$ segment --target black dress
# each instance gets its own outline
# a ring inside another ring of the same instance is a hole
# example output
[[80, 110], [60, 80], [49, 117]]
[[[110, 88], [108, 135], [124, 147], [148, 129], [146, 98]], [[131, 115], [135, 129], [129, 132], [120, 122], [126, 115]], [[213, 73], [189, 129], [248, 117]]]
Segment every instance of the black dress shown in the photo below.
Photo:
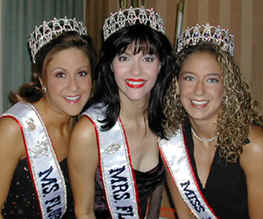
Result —
[[192, 137], [190, 124], [187, 122], [184, 127], [184, 132], [186, 135], [186, 142], [190, 156], [195, 175], [200, 188], [210, 206], [214, 211], [217, 216], [221, 219], [249, 219], [248, 208], [248, 198], [246, 181], [246, 177], [242, 168], [240, 165], [239, 160], [237, 163], [233, 164], [226, 163], [219, 155], [219, 149], [217, 149], [210, 170], [205, 187], [203, 187], [197, 173], [196, 163], [194, 157], [194, 146]]
[[[149, 211], [151, 215], [150, 218], [154, 219], [155, 218], [159, 218], [160, 202], [161, 200], [162, 188], [165, 176], [165, 170], [161, 158], [158, 165], [154, 168], [146, 172], [141, 172], [134, 169], [135, 174], [137, 187], [139, 196], [139, 205], [141, 210], [140, 215], [144, 218], [146, 213], [147, 201], [150, 199], [152, 199], [150, 206], [150, 210]], [[100, 177], [99, 168], [97, 168], [96, 179], [96, 183], [95, 206], [95, 214], [97, 219], [111, 219], [111, 216], [107, 206], [107, 204], [102, 182]]]
[[[5, 219], [41, 219], [41, 214], [37, 199], [35, 194], [32, 180], [28, 166], [27, 159], [24, 159], [19, 161], [19, 162], [14, 173], [7, 199], [2, 210], [2, 214]], [[69, 184], [69, 178], [66, 159], [65, 159], [59, 163], [64, 176], [67, 190], [67, 199], [68, 207], [67, 211], [63, 217], [63, 219], [74, 219], [73, 200], [71, 190]]]

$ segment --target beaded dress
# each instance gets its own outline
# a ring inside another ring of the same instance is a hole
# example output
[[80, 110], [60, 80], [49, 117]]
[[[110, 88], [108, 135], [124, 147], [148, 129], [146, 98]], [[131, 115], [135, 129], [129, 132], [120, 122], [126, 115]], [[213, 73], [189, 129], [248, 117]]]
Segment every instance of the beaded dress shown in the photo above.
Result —
[[[41, 214], [36, 195], [35, 195], [33, 183], [26, 158], [20, 160], [17, 166], [11, 183], [9, 192], [6, 201], [2, 210], [2, 214], [5, 219], [41, 219]], [[60, 166], [63, 173], [66, 185], [67, 191], [67, 200], [68, 206], [67, 211], [63, 217], [63, 219], [74, 219], [73, 200], [69, 182], [69, 178], [66, 158], [60, 162]]]

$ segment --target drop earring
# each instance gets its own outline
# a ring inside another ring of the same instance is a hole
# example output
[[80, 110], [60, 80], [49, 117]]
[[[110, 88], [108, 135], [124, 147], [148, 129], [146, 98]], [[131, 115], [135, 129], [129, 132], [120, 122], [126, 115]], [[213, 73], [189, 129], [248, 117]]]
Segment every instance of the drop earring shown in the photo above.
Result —
[[46, 87], [42, 87], [42, 91], [44, 95], [45, 93], [46, 95], [47, 89]]

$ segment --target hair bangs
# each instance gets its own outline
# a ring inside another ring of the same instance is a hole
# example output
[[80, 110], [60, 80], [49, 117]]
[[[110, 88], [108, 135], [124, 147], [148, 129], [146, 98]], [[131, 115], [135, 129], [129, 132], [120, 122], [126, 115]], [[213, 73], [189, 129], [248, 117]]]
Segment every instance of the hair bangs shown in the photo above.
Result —
[[159, 44], [156, 39], [157, 38], [152, 35], [156, 34], [154, 30], [153, 30], [149, 27], [141, 24], [137, 24], [132, 26], [124, 28], [123, 27], [123, 31], [118, 34], [116, 34], [115, 43], [116, 54], [120, 54], [124, 53], [127, 49], [131, 49], [134, 55], [135, 55], [141, 52], [144, 54], [154, 54], [159, 56], [159, 52], [160, 48], [156, 48]]
[[144, 36], [145, 37], [141, 37], [131, 38], [130, 40], [123, 43], [119, 45], [118, 54], [123, 54], [128, 49], [130, 49], [133, 55], [135, 55], [141, 52], [144, 54], [142, 55], [149, 54], [154, 54], [159, 56], [158, 50], [153, 42], [149, 39], [148, 39]]
[[147, 39], [141, 39], [139, 38], [134, 41], [133, 42], [131, 46], [132, 46], [133, 53], [134, 55], [140, 53], [141, 51], [144, 55], [147, 54], [157, 54], [157, 50], [153, 43], [152, 43]]

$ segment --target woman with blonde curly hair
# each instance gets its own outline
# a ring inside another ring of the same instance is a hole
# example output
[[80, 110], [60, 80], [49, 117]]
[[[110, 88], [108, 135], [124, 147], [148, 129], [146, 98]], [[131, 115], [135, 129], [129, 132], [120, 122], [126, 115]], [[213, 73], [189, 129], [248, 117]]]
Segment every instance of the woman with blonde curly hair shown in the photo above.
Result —
[[263, 130], [260, 126], [263, 120], [255, 110], [255, 101], [252, 100], [248, 85], [242, 78], [239, 68], [233, 60], [234, 46], [233, 36], [227, 30], [207, 25], [198, 25], [188, 28], [183, 32], [178, 40], [177, 51], [177, 68], [164, 99], [166, 119], [163, 124], [168, 138], [160, 141], [160, 146], [162, 157], [166, 164], [168, 184], [176, 209], [179, 218], [213, 218], [234, 219], [263, 218], [263, 210], [261, 206], [263, 199], [263, 191], [261, 187], [263, 183]]

